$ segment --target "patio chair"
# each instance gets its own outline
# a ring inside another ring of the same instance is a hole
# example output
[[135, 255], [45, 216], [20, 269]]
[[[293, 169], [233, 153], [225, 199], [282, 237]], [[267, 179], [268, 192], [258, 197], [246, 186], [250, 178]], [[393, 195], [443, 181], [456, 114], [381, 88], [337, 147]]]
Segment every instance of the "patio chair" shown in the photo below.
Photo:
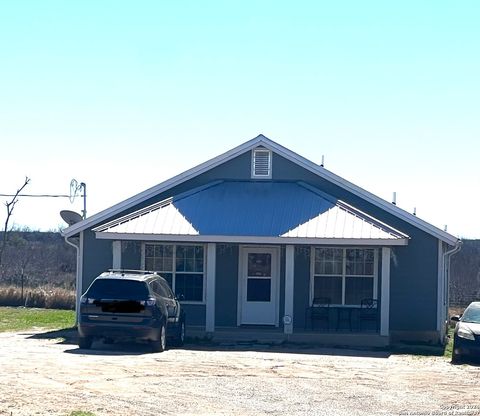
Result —
[[330, 318], [330, 304], [331, 300], [327, 297], [318, 297], [313, 299], [312, 304], [310, 308], [308, 308], [312, 332], [314, 329], [314, 321], [324, 321], [326, 324], [326, 328], [328, 332], [330, 325], [329, 326]]
[[375, 326], [375, 330], [378, 332], [379, 328], [378, 303], [377, 299], [367, 298], [362, 300], [361, 301], [361, 305], [358, 318], [359, 318], [359, 330], [362, 331], [362, 323], [374, 322]]

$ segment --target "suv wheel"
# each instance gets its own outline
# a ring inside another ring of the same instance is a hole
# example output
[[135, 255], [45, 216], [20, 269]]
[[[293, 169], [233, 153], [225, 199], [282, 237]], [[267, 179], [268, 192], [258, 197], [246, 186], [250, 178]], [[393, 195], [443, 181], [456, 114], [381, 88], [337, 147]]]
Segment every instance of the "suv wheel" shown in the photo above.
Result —
[[79, 348], [84, 349], [90, 349], [93, 341], [92, 337], [85, 337], [79, 336], [78, 338], [78, 342]]
[[453, 349], [452, 354], [451, 363], [454, 364], [461, 364], [462, 360], [460, 354], [456, 353]]
[[157, 352], [163, 352], [166, 348], [166, 328], [165, 324], [162, 323], [162, 324], [159, 331], [159, 339], [155, 341], [152, 342], [152, 346], [154, 351]]

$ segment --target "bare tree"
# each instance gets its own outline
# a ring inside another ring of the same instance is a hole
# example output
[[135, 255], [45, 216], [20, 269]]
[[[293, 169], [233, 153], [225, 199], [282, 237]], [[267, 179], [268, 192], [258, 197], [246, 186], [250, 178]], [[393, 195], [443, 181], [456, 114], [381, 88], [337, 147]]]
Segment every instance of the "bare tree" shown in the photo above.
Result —
[[25, 177], [25, 180], [23, 184], [16, 192], [13, 197], [10, 201], [5, 202], [7, 213], [6, 219], [4, 225], [2, 242], [0, 246], [0, 268], [2, 264], [3, 255], [5, 251], [8, 241], [8, 237], [9, 231], [8, 226], [16, 204], [18, 201], [20, 194], [25, 187], [29, 184], [31, 178]]

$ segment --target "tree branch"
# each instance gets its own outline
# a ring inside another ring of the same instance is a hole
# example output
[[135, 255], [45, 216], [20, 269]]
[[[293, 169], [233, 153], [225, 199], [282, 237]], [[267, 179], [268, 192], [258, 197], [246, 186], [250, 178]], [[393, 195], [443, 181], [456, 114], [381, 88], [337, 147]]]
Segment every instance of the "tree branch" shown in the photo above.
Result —
[[8, 240], [8, 235], [10, 231], [8, 228], [9, 222], [13, 213], [14, 208], [18, 201], [19, 195], [23, 190], [30, 182], [30, 178], [26, 177], [25, 178], [23, 185], [18, 189], [13, 197], [10, 201], [5, 202], [7, 213], [6, 219], [4, 224], [3, 235], [2, 243], [0, 247], [0, 267], [2, 264], [2, 260], [3, 256]]

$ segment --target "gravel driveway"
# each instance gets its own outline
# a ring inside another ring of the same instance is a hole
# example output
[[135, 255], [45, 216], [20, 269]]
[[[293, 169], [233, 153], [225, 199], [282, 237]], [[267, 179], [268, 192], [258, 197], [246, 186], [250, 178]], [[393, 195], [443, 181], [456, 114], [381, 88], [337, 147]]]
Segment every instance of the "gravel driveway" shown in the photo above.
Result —
[[252, 346], [205, 348], [194, 345], [152, 354], [146, 346], [93, 344], [97, 348], [91, 351], [79, 350], [74, 344], [29, 333], [2, 333], [0, 337], [0, 415], [66, 415], [75, 410], [87, 410], [99, 415], [391, 415], [480, 415], [480, 369], [475, 366], [454, 366], [442, 357], [417, 357], [406, 355], [392, 355], [382, 352], [355, 351], [340, 349], [290, 349], [279, 347]]

